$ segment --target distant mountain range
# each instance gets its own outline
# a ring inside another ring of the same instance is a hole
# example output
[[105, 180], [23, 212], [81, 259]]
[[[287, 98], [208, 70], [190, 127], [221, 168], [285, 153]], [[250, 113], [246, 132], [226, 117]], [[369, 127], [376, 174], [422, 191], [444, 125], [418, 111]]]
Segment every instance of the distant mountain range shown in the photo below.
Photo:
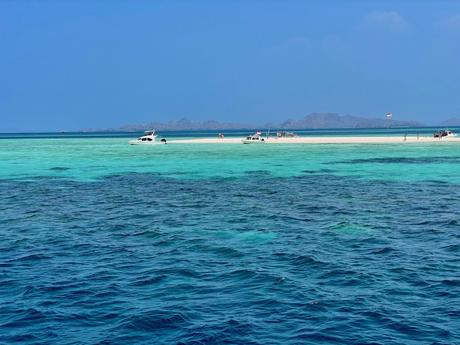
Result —
[[214, 121], [212, 120], [201, 122], [192, 121], [186, 118], [181, 118], [183, 119], [169, 121], [165, 123], [159, 122], [153, 122], [145, 124], [137, 125], [124, 125], [114, 130], [119, 131], [140, 131], [152, 129], [163, 130], [203, 130], [236, 129], [250, 129], [258, 127], [255, 125], [237, 123], [223, 122]]
[[273, 128], [292, 129], [305, 129], [312, 128], [310, 129], [337, 128], [383, 128], [389, 125], [392, 127], [412, 127], [423, 126], [423, 124], [413, 121], [392, 121], [389, 123], [386, 119], [361, 117], [348, 115], [341, 115], [334, 113], [312, 113], [299, 120], [287, 120], [278, 125], [272, 124]]
[[[161, 122], [154, 122], [143, 124], [131, 124], [112, 129], [106, 129], [103, 131], [126, 131], [131, 132], [149, 130], [147, 129], [168, 130], [218, 130], [241, 129], [271, 128], [276, 129], [317, 129], [340, 128], [383, 128], [388, 126], [387, 119], [361, 117], [349, 115], [342, 115], [335, 113], [312, 113], [299, 120], [290, 119], [280, 123], [251, 124], [211, 121], [197, 122], [184, 118], [163, 123]], [[390, 127], [423, 127], [424, 124], [414, 121], [399, 121], [393, 120]], [[99, 131], [102, 129], [87, 129], [83, 131]], [[457, 123], [460, 123], [460, 119], [456, 119]]]

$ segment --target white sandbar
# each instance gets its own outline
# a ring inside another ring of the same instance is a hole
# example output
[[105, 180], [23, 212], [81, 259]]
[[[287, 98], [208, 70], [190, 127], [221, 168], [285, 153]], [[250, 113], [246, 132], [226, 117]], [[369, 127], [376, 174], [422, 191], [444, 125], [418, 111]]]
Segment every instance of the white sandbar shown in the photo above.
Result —
[[[445, 137], [441, 139], [426, 136], [417, 138], [416, 136], [408, 136], [405, 138], [402, 136], [384, 136], [360, 137], [344, 136], [340, 137], [326, 136], [310, 137], [278, 138], [271, 138], [265, 139], [265, 144], [364, 144], [405, 143], [430, 143], [455, 142], [460, 143], [460, 137]], [[198, 138], [194, 139], [174, 140], [168, 140], [167, 143], [178, 144], [242, 144], [242, 138], [226, 138], [222, 139], [218, 138]]]

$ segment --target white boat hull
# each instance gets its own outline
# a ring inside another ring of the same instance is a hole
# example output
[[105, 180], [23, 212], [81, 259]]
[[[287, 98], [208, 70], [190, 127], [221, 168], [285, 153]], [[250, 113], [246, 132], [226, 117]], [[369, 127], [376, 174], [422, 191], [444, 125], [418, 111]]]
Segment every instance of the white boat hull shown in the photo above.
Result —
[[264, 139], [258, 140], [254, 140], [242, 139], [242, 143], [245, 144], [265, 144], [266, 141]]
[[165, 144], [165, 142], [153, 141], [144, 141], [132, 140], [128, 142], [131, 145], [158, 145]]

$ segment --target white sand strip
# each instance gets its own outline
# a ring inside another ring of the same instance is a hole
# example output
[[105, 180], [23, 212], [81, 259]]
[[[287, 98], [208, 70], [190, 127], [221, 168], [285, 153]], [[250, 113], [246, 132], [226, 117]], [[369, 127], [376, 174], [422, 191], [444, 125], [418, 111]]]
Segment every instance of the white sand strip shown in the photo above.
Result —
[[[371, 137], [352, 137], [346, 136], [340, 137], [324, 136], [318, 137], [306, 137], [284, 138], [270, 138], [264, 142], [267, 144], [361, 144], [372, 143], [376, 144], [393, 143], [436, 143], [453, 142], [460, 143], [460, 137], [445, 137], [441, 139], [430, 137], [424, 137], [408, 136], [405, 139], [401, 136]], [[167, 143], [176, 144], [242, 144], [242, 138], [226, 138], [222, 139], [216, 138], [198, 138], [194, 139], [174, 140], [168, 140]]]

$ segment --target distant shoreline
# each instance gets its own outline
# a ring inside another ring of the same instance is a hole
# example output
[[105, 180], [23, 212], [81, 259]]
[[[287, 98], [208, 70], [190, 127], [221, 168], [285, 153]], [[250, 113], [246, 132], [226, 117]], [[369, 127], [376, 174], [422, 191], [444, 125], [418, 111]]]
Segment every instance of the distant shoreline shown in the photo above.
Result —
[[[175, 130], [169, 129], [159, 130], [160, 133], [195, 133], [204, 132], [217, 133], [222, 132], [226, 133], [239, 132], [248, 132], [259, 130], [265, 132], [269, 131], [274, 134], [278, 131], [307, 132], [323, 132], [327, 131], [338, 132], [358, 131], [362, 132], [371, 131], [385, 131], [389, 132], [408, 130], [406, 131], [421, 130], [426, 131], [431, 130], [433, 131], [448, 128], [460, 128], [460, 126], [447, 126], [439, 125], [437, 126], [421, 126], [413, 127], [409, 126], [387, 127], [345, 127], [335, 128], [331, 127], [317, 128], [273, 128], [256, 127], [232, 129], [188, 129]], [[85, 134], [89, 135], [104, 134], [136, 134], [144, 132], [144, 130], [77, 130], [75, 131], [14, 131], [0, 132], [0, 135], [72, 135]]]

